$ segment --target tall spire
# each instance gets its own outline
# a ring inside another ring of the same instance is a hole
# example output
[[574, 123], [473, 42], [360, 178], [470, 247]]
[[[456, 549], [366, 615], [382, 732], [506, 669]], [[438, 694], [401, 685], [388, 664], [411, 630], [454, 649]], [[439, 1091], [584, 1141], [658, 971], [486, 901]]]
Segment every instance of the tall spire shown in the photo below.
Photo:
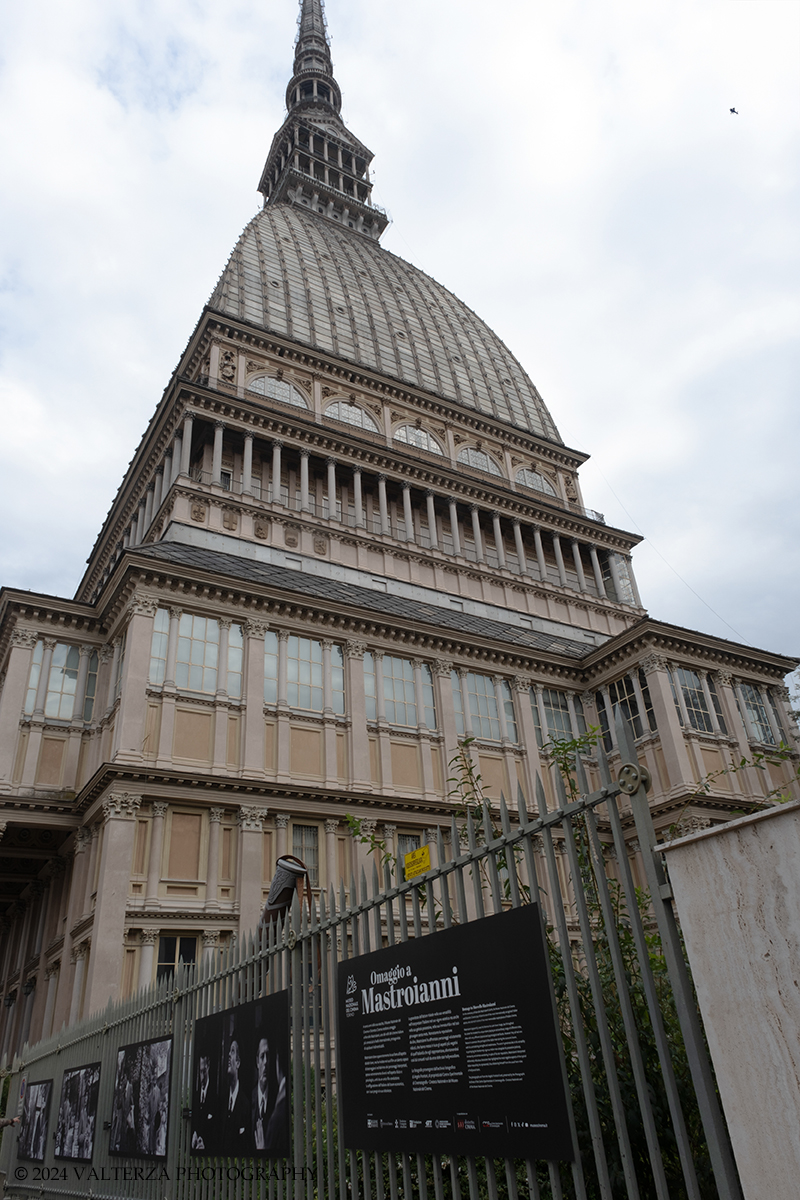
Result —
[[334, 77], [322, 0], [301, 0], [293, 73], [286, 92], [287, 117], [274, 139], [259, 184], [265, 204], [289, 203], [301, 206], [340, 225], [378, 239], [389, 222], [383, 210], [372, 204], [369, 167], [374, 155], [346, 129], [341, 117], [341, 91]]

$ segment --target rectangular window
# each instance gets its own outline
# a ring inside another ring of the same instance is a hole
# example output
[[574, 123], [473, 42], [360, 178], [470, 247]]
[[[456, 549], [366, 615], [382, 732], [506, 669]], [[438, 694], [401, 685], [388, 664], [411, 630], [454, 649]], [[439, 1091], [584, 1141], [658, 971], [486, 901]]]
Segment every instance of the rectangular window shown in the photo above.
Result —
[[713, 733], [713, 725], [707, 705], [701, 679], [697, 673], [687, 668], [677, 668], [676, 673], [678, 685], [680, 686], [690, 723], [696, 731]]
[[676, 689], [672, 670], [668, 671], [672, 694], [679, 722], [682, 728], [684, 726], [684, 720]]
[[44, 711], [47, 718], [70, 720], [73, 714], [80, 656], [78, 648], [58, 643], [53, 650]]
[[197, 692], [214, 693], [217, 685], [217, 671], [219, 647], [219, 625], [216, 619], [184, 613], [180, 617], [176, 667], [176, 683], [179, 688]]
[[264, 685], [264, 697], [265, 703], [273, 705], [277, 704], [278, 669], [279, 659], [279, 644], [277, 634], [268, 630], [265, 636]]
[[573, 700], [575, 711], [575, 715], [578, 727], [577, 732], [577, 736], [582, 737], [587, 734], [587, 728], [582, 700], [579, 696], [574, 696]]
[[569, 739], [573, 736], [567, 695], [563, 692], [545, 688], [543, 692], [543, 703], [549, 740], [560, 740]]
[[34, 712], [36, 696], [42, 666], [44, 648], [43, 641], [38, 640], [34, 648], [29, 675], [24, 711], [25, 715], [30, 715]]
[[377, 720], [377, 712], [376, 679], [375, 674], [374, 659], [372, 653], [366, 652], [364, 656], [364, 678], [366, 713], [367, 719], [373, 721]]
[[540, 715], [537, 699], [536, 689], [531, 686], [530, 693], [530, 701], [535, 730], [537, 745], [539, 749], [543, 748], [544, 741]]
[[632, 679], [628, 675], [610, 684], [608, 690], [613, 712], [614, 705], [619, 707], [632, 729], [635, 738], [641, 738], [643, 730], [638, 703]]
[[506, 722], [506, 729], [508, 738], [515, 743], [518, 741], [518, 737], [514, 706], [512, 690], [510, 684], [504, 680], [500, 684], [500, 690]]
[[165, 678], [168, 647], [169, 621], [169, 611], [164, 608], [159, 608], [156, 612], [151, 643], [151, 651], [149, 675], [149, 683], [154, 686], [162, 686]]
[[406, 855], [420, 848], [421, 840], [419, 834], [400, 833], [397, 839], [397, 857], [402, 873], [403, 879], [405, 876], [405, 855]]
[[301, 825], [293, 824], [293, 854], [304, 862], [308, 870], [311, 887], [319, 887], [319, 832], [317, 826]]
[[759, 689], [754, 685], [742, 682], [740, 686], [755, 740], [770, 745], [775, 745], [775, 740]]
[[157, 980], [159, 981], [173, 974], [178, 962], [191, 963], [196, 962], [197, 946], [197, 941], [196, 937], [172, 936], [164, 936], [159, 938], [159, 948], [157, 968]]
[[638, 671], [638, 676], [650, 732], [657, 733], [657, 725], [648, 683], [644, 670], [640, 667]]
[[[501, 737], [501, 728], [494, 682], [491, 676], [467, 672], [462, 678], [455, 670], [451, 675], [453, 690], [456, 726], [459, 736], [464, 736], [468, 725], [475, 737], [498, 741]], [[504, 682], [500, 687], [508, 728], [508, 736], [516, 741], [517, 737], [512, 698], [509, 685]]]
[[89, 657], [88, 671], [87, 674], [83, 708], [83, 718], [84, 722], [90, 722], [92, 719], [96, 693], [99, 662], [98, 651], [92, 651]]
[[323, 710], [323, 651], [321, 642], [291, 635], [287, 641], [287, 699], [290, 707], [320, 712]]
[[386, 718], [389, 723], [407, 726], [417, 726], [417, 720], [413, 664], [408, 660], [384, 654], [382, 664], [382, 677]]
[[727, 736], [727, 727], [724, 718], [721, 703], [716, 688], [715, 683], [710, 673], [707, 677], [708, 687], [714, 709], [719, 727], [722, 734]]
[[344, 715], [345, 709], [344, 651], [342, 646], [335, 643], [331, 648], [332, 695], [333, 712], [339, 715]]
[[228, 658], [227, 693], [229, 697], [240, 699], [242, 695], [243, 667], [243, 656], [244, 642], [242, 626], [238, 624], [232, 624], [229, 630], [228, 645]]

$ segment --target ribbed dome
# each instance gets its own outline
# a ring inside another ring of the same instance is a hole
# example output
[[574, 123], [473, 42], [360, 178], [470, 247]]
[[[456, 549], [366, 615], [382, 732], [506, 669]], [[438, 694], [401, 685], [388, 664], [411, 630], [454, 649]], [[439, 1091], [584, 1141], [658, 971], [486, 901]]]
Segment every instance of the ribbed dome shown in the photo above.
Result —
[[547, 439], [561, 441], [547, 408], [525, 371], [500, 340], [469, 308], [427, 275], [365, 237], [337, 227], [332, 221], [284, 203], [266, 206], [245, 228], [209, 302], [212, 309], [244, 320], [313, 348], [433, 393], [484, 414], [517, 425]]

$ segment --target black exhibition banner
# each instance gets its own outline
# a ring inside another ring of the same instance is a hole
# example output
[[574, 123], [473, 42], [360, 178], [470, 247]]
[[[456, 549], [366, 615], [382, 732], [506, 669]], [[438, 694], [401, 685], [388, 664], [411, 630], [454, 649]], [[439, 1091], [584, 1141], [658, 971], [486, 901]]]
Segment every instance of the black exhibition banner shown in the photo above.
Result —
[[532, 904], [341, 962], [338, 967], [338, 1030], [342, 1083], [342, 1117], [345, 1145], [351, 1149], [451, 1153], [571, 1161], [573, 1152], [538, 905]]
[[195, 1024], [190, 1146], [192, 1155], [278, 1158], [290, 1155], [289, 993], [284, 990], [196, 1020]]

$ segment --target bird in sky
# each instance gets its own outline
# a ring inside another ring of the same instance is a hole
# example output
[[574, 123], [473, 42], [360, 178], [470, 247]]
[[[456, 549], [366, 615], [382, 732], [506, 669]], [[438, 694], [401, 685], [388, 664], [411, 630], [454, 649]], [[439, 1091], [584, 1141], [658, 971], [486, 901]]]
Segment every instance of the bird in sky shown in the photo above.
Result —
[[735, 107], [731, 107], [729, 111], [732, 115], [733, 114], [739, 115]]

